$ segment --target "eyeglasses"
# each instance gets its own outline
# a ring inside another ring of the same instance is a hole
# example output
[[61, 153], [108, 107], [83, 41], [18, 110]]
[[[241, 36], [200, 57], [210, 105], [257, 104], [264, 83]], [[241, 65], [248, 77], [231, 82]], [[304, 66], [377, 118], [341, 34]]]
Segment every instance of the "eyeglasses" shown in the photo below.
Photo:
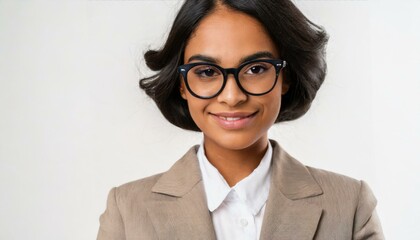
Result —
[[277, 82], [278, 76], [282, 68], [286, 67], [286, 61], [278, 59], [259, 59], [246, 62], [242, 64], [237, 68], [223, 68], [215, 64], [201, 62], [182, 65], [178, 67], [178, 71], [183, 77], [183, 79], [188, 90], [193, 96], [203, 99], [209, 99], [217, 96], [222, 92], [226, 84], [228, 78], [228, 74], [233, 74], [239, 88], [246, 94], [257, 96], [263, 95], [268, 93], [273, 89]]

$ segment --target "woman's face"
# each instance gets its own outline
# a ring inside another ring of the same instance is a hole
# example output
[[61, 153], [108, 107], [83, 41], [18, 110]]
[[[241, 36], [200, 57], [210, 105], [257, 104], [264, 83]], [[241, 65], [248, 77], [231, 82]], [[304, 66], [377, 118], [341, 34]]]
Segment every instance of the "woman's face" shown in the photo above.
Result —
[[[253, 96], [245, 94], [238, 86], [233, 75], [229, 74], [225, 88], [219, 95], [211, 99], [201, 99], [191, 96], [182, 80], [181, 87], [181, 95], [188, 103], [190, 113], [197, 126], [203, 131], [205, 144], [212, 144], [226, 149], [239, 150], [251, 147], [255, 144], [267, 142], [267, 130], [273, 125], [280, 111], [282, 93], [285, 93], [287, 87], [283, 85], [282, 73], [279, 76], [276, 85], [272, 91], [262, 96]], [[247, 58], [258, 53], [265, 53], [266, 58], [279, 58], [278, 52], [274, 43], [262, 25], [255, 19], [243, 13], [228, 9], [224, 7], [220, 7], [202, 20], [190, 38], [186, 46], [184, 56], [184, 64], [196, 62], [211, 61], [224, 68], [236, 68]]]

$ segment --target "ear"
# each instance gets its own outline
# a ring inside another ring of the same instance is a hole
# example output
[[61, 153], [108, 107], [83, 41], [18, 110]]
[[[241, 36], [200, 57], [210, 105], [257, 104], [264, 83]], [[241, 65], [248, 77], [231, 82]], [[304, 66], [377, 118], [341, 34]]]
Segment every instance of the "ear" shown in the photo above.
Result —
[[287, 93], [289, 89], [290, 86], [288, 82], [286, 81], [285, 80], [282, 84], [282, 90], [281, 94], [283, 95]]
[[290, 85], [290, 81], [289, 83], [288, 79], [285, 78], [285, 75], [283, 71], [281, 72], [282, 86], [282, 90], [281, 94], [283, 95], [287, 93], [289, 89]]
[[186, 94], [185, 91], [186, 91], [185, 89], [186, 87], [184, 81], [181, 81], [180, 88], [180, 93], [181, 97], [185, 100], [187, 100]]

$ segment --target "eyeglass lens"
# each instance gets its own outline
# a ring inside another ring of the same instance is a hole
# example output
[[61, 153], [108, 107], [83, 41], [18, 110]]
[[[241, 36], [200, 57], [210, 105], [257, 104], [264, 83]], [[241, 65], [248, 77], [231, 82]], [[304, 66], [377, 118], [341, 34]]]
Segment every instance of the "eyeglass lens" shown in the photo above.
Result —
[[[270, 90], [276, 82], [276, 69], [271, 63], [265, 62], [255, 62], [248, 64], [241, 67], [238, 74], [239, 85], [247, 92], [253, 94], [261, 94]], [[215, 95], [222, 89], [224, 82], [224, 78], [226, 77], [220, 69], [214, 66], [202, 64], [193, 67], [188, 71], [187, 78], [188, 84], [192, 92], [201, 97], [209, 97]]]

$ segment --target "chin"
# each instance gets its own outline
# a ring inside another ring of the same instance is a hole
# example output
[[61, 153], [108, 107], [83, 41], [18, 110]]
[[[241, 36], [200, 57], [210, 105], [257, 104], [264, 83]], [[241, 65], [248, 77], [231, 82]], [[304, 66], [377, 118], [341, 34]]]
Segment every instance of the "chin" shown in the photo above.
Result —
[[247, 136], [243, 134], [232, 133], [228, 133], [226, 134], [221, 134], [215, 138], [213, 138], [209, 139], [209, 140], [223, 148], [227, 150], [243, 150], [249, 148], [258, 143], [262, 141], [266, 141], [267, 140], [267, 136], [265, 135], [257, 137], [253, 136]]

